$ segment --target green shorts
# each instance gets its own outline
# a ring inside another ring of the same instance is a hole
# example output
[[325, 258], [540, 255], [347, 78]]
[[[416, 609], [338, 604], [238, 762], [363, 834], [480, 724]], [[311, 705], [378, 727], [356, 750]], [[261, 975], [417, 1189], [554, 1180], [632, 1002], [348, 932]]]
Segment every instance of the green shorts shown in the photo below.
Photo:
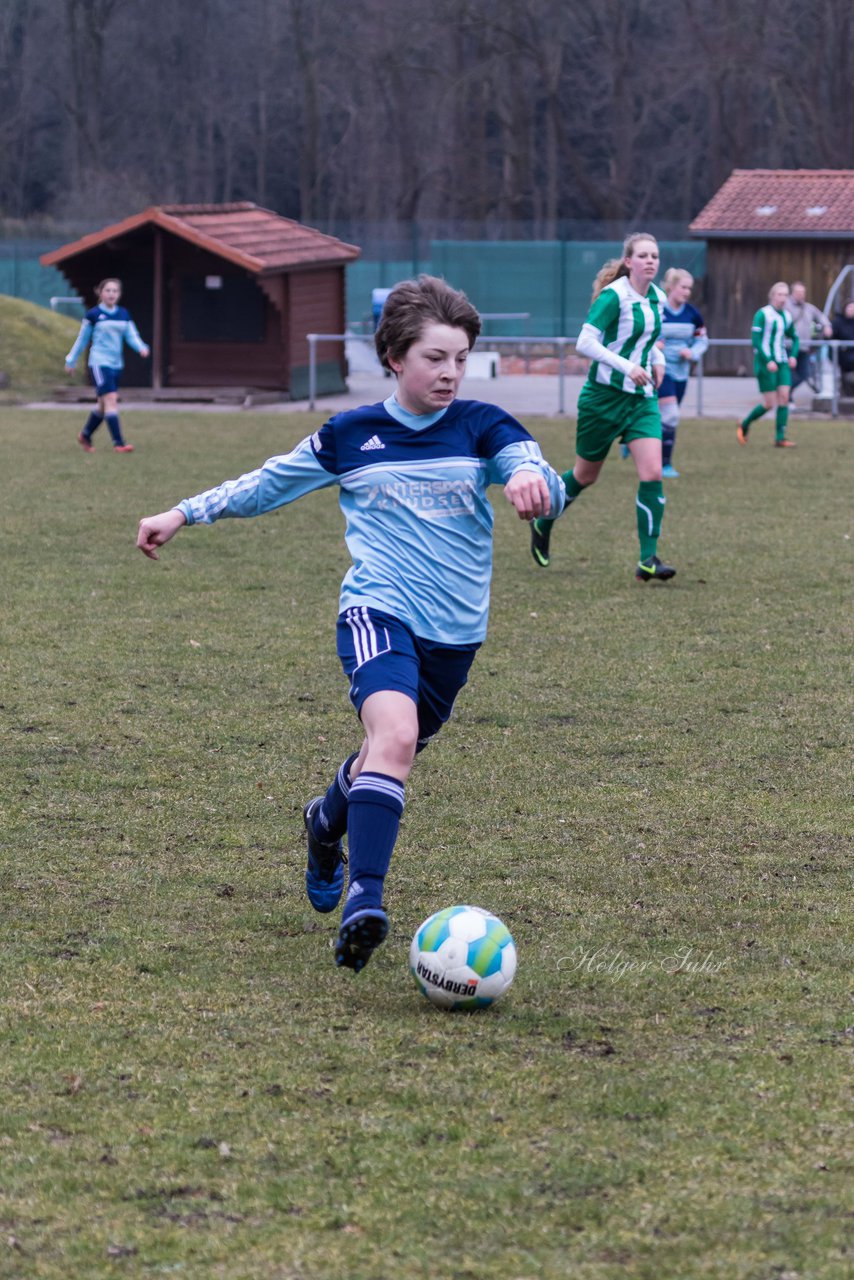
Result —
[[787, 360], [780, 363], [776, 371], [769, 371], [763, 362], [756, 360], [755, 365], [755, 373], [761, 393], [772, 392], [781, 387], [790, 387], [792, 380], [792, 372]]
[[627, 444], [635, 439], [650, 438], [661, 440], [662, 428], [657, 396], [636, 395], [611, 387], [594, 385], [588, 382], [583, 387], [579, 396], [576, 441], [576, 451], [579, 457], [592, 462], [604, 460], [615, 440], [621, 439]]

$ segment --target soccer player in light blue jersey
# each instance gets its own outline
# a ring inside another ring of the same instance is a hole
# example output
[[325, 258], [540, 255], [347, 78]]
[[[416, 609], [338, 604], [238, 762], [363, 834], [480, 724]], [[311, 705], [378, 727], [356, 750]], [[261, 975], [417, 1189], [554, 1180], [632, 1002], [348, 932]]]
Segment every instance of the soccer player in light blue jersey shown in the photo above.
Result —
[[87, 312], [82, 321], [79, 334], [65, 361], [67, 372], [72, 372], [80, 354], [89, 342], [88, 367], [97, 395], [97, 410], [92, 412], [77, 440], [86, 452], [93, 452], [92, 435], [106, 419], [116, 453], [130, 453], [134, 447], [124, 441], [118, 414], [118, 390], [121, 371], [124, 367], [123, 350], [125, 342], [146, 359], [150, 350], [143, 341], [128, 311], [118, 305], [121, 294], [121, 282], [114, 277], [101, 281], [96, 290], [98, 304]]
[[662, 477], [677, 478], [679, 474], [672, 465], [680, 407], [692, 368], [709, 347], [708, 338], [702, 315], [689, 301], [694, 283], [691, 273], [682, 268], [670, 268], [665, 274], [662, 284], [666, 295], [666, 303], [662, 316], [661, 343], [665, 359], [665, 372], [657, 395], [662, 423]]
[[480, 316], [465, 296], [437, 278], [424, 276], [397, 284], [386, 301], [374, 341], [382, 365], [397, 378], [395, 392], [384, 402], [337, 414], [288, 454], [269, 459], [261, 468], [141, 521], [136, 545], [151, 558], [182, 526], [263, 514], [318, 489], [337, 485], [345, 523], [345, 539], [352, 561], [340, 590], [337, 649], [364, 732], [363, 744], [342, 763], [325, 794], [309, 801], [304, 811], [308, 850], [306, 889], [311, 905], [321, 913], [335, 910], [344, 890], [344, 836], [349, 845], [349, 883], [335, 950], [336, 963], [360, 971], [389, 930], [382, 892], [404, 806], [405, 784], [416, 756], [447, 720], [486, 632], [491, 571], [493, 515], [485, 490], [497, 482], [522, 520], [562, 513], [565, 487], [525, 428], [503, 410], [489, 404], [457, 399], [468, 355], [480, 331]]

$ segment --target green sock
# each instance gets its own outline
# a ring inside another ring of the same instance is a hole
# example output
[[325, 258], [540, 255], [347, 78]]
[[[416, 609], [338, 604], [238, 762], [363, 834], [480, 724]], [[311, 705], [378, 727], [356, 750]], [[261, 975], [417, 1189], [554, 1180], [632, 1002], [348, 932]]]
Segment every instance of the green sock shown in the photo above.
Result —
[[578, 482], [574, 475], [573, 471], [569, 470], [561, 475], [566, 489], [566, 506], [576, 499], [586, 486]]
[[662, 481], [640, 481], [638, 488], [636, 502], [637, 524], [640, 547], [640, 560], [644, 561], [655, 555], [664, 511], [665, 500]]
[[[566, 491], [566, 500], [564, 509], [572, 503], [587, 486], [580, 484], [574, 476], [573, 471], [569, 470], [561, 475]], [[555, 523], [553, 519], [536, 518], [534, 522], [535, 526], [539, 532], [543, 533]]]
[[753, 408], [747, 416], [743, 419], [741, 424], [743, 429], [748, 429], [751, 423], [763, 416], [766, 411], [765, 405], [760, 403]]
[[783, 405], [777, 407], [776, 411], [775, 428], [775, 441], [785, 440], [788, 417], [788, 406]]

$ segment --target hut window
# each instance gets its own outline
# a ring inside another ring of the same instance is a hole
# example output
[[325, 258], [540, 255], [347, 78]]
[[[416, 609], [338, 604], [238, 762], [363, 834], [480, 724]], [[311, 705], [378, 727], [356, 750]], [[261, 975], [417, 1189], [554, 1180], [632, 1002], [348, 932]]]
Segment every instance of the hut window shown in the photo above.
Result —
[[[181, 340], [189, 342], [263, 343], [266, 335], [266, 299], [252, 278], [241, 276], [212, 277], [184, 275], [180, 282], [180, 320]], [[220, 280], [219, 286], [210, 284], [214, 280]]]

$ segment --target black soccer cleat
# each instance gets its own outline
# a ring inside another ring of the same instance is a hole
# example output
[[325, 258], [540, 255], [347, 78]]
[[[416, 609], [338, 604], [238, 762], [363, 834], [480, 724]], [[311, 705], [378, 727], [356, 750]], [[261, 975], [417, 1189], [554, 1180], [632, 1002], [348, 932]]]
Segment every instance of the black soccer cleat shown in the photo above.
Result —
[[339, 903], [343, 891], [345, 858], [342, 839], [327, 843], [316, 838], [313, 827], [313, 815], [322, 802], [323, 797], [317, 796], [305, 806], [303, 813], [307, 839], [307, 862], [305, 874], [306, 893], [311, 904], [316, 911], [323, 913], [331, 912]]
[[545, 530], [540, 528], [538, 518], [530, 520], [531, 538], [531, 553], [536, 563], [541, 567], [548, 567], [550, 560], [549, 545], [550, 547], [551, 522], [547, 523]]
[[662, 563], [657, 556], [653, 556], [643, 561], [639, 562], [635, 572], [636, 579], [643, 581], [649, 581], [655, 579], [663, 581], [671, 579], [676, 573], [676, 569], [669, 565]]
[[358, 973], [365, 967], [374, 951], [386, 938], [389, 928], [389, 920], [383, 908], [367, 908], [355, 913], [340, 925], [338, 940], [335, 945], [335, 964], [340, 967], [349, 967]]

